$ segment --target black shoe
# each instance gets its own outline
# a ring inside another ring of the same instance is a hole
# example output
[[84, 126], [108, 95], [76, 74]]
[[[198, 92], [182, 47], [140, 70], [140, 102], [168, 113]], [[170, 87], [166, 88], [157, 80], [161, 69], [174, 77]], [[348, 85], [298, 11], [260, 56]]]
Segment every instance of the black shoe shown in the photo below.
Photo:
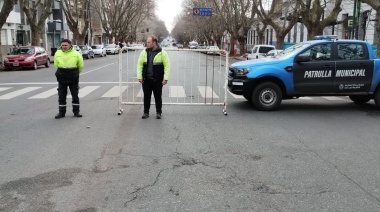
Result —
[[157, 113], [156, 115], [156, 119], [161, 119], [161, 113]]
[[142, 119], [146, 119], [150, 116], [149, 115], [148, 113], [144, 113], [142, 117]]
[[83, 116], [79, 113], [74, 113], [75, 118], [76, 117], [80, 117], [79, 118]]
[[59, 112], [55, 117], [55, 119], [59, 119], [65, 117], [65, 113]]

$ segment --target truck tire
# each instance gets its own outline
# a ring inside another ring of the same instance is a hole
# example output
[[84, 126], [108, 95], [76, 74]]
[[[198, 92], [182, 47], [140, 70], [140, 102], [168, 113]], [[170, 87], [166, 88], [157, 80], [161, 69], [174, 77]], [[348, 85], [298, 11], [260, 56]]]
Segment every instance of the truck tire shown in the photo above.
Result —
[[371, 99], [371, 97], [366, 95], [356, 95], [352, 96], [349, 96], [349, 97], [354, 103], [359, 104], [364, 104], [370, 101]]
[[380, 87], [378, 87], [376, 92], [375, 93], [374, 98], [375, 106], [377, 110], [380, 110]]
[[272, 111], [278, 109], [281, 103], [282, 99], [282, 94], [281, 90], [277, 84], [270, 82], [265, 82], [260, 84], [254, 89], [254, 90], [252, 94], [252, 100], [253, 106], [259, 110], [266, 111]]

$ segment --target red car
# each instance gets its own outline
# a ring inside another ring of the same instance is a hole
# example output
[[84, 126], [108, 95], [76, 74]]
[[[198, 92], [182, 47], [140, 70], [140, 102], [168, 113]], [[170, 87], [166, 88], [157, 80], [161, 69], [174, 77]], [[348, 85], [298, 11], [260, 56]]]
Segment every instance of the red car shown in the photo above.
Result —
[[39, 65], [45, 65], [45, 67], [49, 67], [50, 65], [50, 60], [48, 55], [45, 49], [41, 47], [37, 46], [24, 46], [14, 49], [12, 53], [8, 53], [8, 55], [4, 60], [4, 66], [7, 70], [15, 68], [31, 68], [35, 70], [37, 69]]

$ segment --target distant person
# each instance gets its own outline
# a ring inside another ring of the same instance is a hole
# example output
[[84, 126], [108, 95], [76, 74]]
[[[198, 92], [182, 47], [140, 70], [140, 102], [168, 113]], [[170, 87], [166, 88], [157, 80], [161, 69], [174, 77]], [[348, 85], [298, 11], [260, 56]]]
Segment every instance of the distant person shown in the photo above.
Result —
[[82, 71], [84, 66], [83, 59], [82, 55], [74, 49], [71, 45], [71, 41], [67, 39], [62, 39], [61, 44], [61, 48], [55, 53], [54, 60], [54, 65], [57, 69], [55, 74], [58, 82], [59, 113], [54, 118], [59, 119], [65, 117], [66, 109], [66, 104], [67, 88], [69, 88], [72, 96], [72, 104], [73, 112], [75, 117], [83, 117], [80, 113], [80, 106], [78, 94], [79, 92], [79, 75]]
[[156, 111], [156, 118], [161, 120], [162, 112], [162, 91], [163, 85], [166, 85], [169, 78], [170, 70], [170, 63], [169, 58], [167, 52], [162, 49], [158, 44], [157, 39], [154, 35], [149, 35], [146, 41], [146, 49], [141, 52], [138, 60], [137, 67], [137, 77], [142, 86], [144, 94], [144, 112], [142, 118], [143, 119], [149, 118], [149, 110], [150, 110], [152, 91], [155, 99]]

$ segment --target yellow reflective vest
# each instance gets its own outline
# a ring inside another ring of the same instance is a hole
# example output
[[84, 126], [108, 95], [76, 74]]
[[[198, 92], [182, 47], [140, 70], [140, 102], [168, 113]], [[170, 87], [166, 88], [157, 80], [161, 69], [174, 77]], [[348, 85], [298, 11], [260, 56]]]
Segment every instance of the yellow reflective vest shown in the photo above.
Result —
[[[155, 79], [160, 80], [169, 80], [170, 70], [170, 63], [169, 58], [167, 52], [158, 47], [158, 49], [154, 51], [158, 51], [153, 60], [153, 74]], [[144, 49], [140, 54], [137, 65], [137, 76], [138, 80], [144, 79], [147, 71], [147, 64], [148, 60], [147, 53], [148, 49]]]
[[83, 59], [82, 55], [78, 52], [72, 47], [66, 51], [64, 51], [61, 49], [57, 50], [57, 51], [54, 56], [54, 66], [57, 68], [65, 68], [63, 69], [78, 68], [80, 73], [81, 72], [82, 72], [84, 65]]

